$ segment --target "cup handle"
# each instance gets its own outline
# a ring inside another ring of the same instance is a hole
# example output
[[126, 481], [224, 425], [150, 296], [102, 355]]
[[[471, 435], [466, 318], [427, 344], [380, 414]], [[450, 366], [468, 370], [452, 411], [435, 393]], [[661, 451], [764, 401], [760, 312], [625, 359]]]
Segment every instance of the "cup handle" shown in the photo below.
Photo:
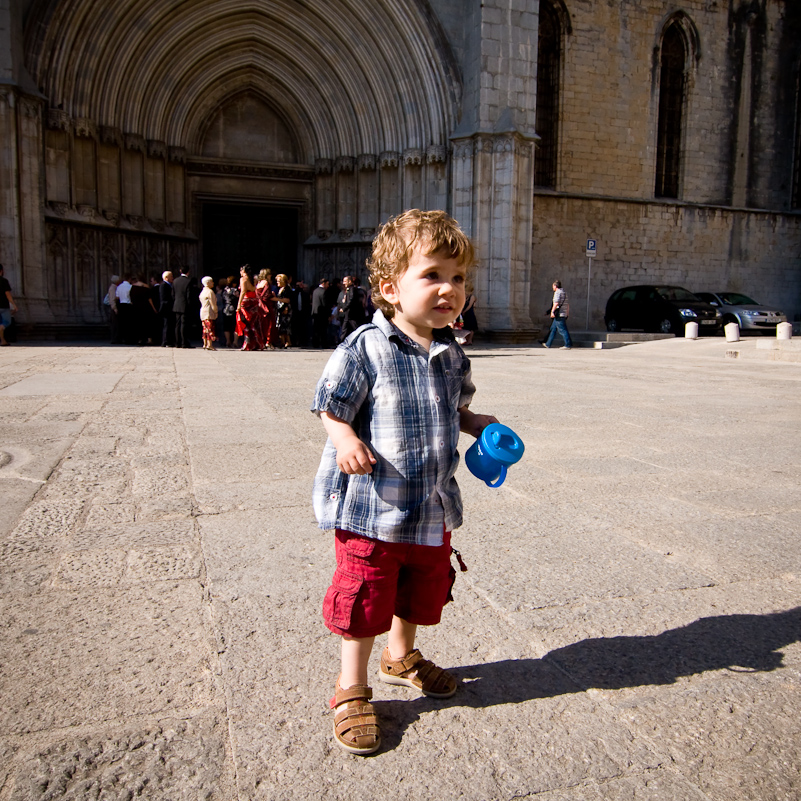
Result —
[[490, 487], [496, 488], [500, 486], [505, 480], [507, 473], [507, 466], [502, 464], [501, 467], [501, 471], [499, 477], [494, 484], [489, 481], [484, 482]]

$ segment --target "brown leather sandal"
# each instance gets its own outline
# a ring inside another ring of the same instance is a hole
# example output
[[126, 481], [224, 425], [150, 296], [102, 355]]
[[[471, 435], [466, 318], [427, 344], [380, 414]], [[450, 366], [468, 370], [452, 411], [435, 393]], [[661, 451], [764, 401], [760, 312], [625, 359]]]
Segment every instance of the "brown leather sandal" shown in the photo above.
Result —
[[372, 694], [371, 688], [363, 685], [356, 685], [343, 690], [337, 681], [334, 698], [330, 701], [331, 708], [336, 710], [333, 727], [335, 742], [342, 748], [350, 753], [358, 755], [369, 755], [378, 750], [381, 744], [380, 728], [374, 708], [370, 701]]
[[379, 675], [380, 680], [389, 684], [406, 686], [418, 689], [426, 696], [437, 698], [450, 698], [457, 692], [457, 682], [451, 675], [428, 660], [424, 659], [417, 648], [401, 659], [392, 660], [387, 646], [382, 653], [380, 664]]

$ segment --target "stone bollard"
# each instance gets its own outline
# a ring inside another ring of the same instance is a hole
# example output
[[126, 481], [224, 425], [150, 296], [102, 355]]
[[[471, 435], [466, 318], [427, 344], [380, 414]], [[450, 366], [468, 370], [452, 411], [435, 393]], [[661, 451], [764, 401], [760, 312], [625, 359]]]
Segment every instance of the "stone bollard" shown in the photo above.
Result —
[[725, 325], [724, 329], [725, 333], [725, 338], [727, 342], [738, 342], [740, 339], [740, 335], [739, 326], [737, 322], [732, 322]]
[[792, 324], [788, 322], [782, 322], [777, 325], [776, 336], [778, 340], [790, 340], [792, 337]]
[[698, 330], [699, 328], [698, 323], [693, 322], [689, 322], [685, 324], [685, 339], [698, 339]]

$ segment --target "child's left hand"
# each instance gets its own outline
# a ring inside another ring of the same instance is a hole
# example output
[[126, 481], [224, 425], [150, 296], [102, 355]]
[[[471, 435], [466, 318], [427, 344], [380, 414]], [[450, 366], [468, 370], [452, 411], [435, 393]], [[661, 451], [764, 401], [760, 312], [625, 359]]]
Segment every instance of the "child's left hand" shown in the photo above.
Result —
[[463, 407], [459, 409], [460, 419], [460, 430], [473, 436], [477, 439], [483, 430], [487, 426], [493, 423], [500, 423], [493, 415], [476, 414], [470, 411], [468, 407]]

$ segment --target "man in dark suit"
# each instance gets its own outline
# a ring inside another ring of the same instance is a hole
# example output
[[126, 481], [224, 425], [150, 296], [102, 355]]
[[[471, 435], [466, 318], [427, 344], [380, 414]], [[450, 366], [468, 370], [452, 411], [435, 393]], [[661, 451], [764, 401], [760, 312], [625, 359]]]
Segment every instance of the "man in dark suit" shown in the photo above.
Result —
[[189, 341], [190, 319], [190, 313], [194, 309], [189, 296], [191, 285], [189, 274], [189, 268], [182, 266], [180, 276], [174, 280], [173, 288], [174, 294], [173, 310], [175, 318], [175, 346], [182, 348], [193, 348]]
[[353, 276], [345, 276], [343, 280], [343, 291], [339, 300], [339, 311], [342, 328], [341, 336], [343, 340], [366, 321], [365, 299], [363, 290], [358, 286]]
[[158, 311], [162, 321], [162, 347], [175, 347], [175, 318], [173, 310], [174, 299], [173, 282], [173, 274], [169, 271], [165, 271], [162, 275], [162, 283], [158, 285], [159, 297]]
[[331, 316], [331, 306], [327, 301], [328, 290], [331, 282], [326, 278], [322, 278], [312, 294], [311, 310], [313, 323], [312, 342], [312, 346], [316, 348], [324, 348], [328, 346], [328, 327]]

